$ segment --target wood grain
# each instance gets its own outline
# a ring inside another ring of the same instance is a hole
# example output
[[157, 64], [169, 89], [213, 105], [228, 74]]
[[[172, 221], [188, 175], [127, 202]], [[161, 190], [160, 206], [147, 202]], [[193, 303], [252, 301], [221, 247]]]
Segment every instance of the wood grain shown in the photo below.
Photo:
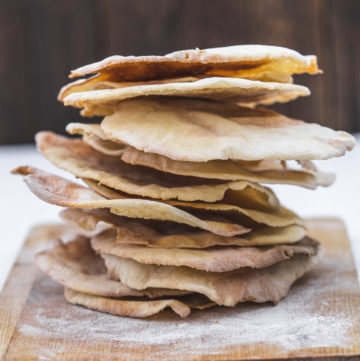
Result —
[[2, 0], [0, 4], [0, 79], [2, 86], [0, 101], [0, 143], [32, 142], [34, 133], [42, 128], [63, 133], [65, 125], [72, 121], [81, 121], [78, 110], [65, 107], [56, 100], [57, 91], [66, 83], [69, 70], [114, 54], [129, 55], [160, 54], [185, 48], [220, 46], [247, 43], [259, 43], [286, 46], [307, 54], [317, 54], [324, 74], [312, 77], [306, 75], [296, 76], [296, 82], [309, 86], [313, 95], [275, 108], [289, 116], [349, 131], [360, 131], [360, 104], [359, 100], [360, 74], [357, 68], [360, 60], [360, 49], [357, 43], [360, 36], [360, 2], [356, 0], [304, 0], [300, 1], [278, 0], [227, 0], [217, 1], [195, 0], [87, 0], [50, 2], [45, 0], [30, 1], [22, 0]]
[[36, 275], [40, 275], [38, 269], [34, 267], [33, 260], [34, 254], [51, 246], [57, 239], [65, 237], [69, 238], [75, 233], [75, 229], [67, 227], [65, 229], [63, 225], [52, 225], [48, 226], [36, 226], [31, 230], [17, 259], [0, 294], [0, 357], [1, 361], [12, 336], [17, 322]]
[[[25, 245], [0, 297], [0, 360], [7, 360], [195, 360], [269, 360], [280, 359], [303, 360], [358, 360], [360, 356], [360, 295], [356, 274], [344, 225], [338, 219], [314, 219], [307, 222], [311, 235], [321, 241], [325, 250], [323, 261], [316, 269], [296, 283], [288, 297], [275, 306], [265, 305], [242, 304], [233, 309], [223, 307], [192, 313], [188, 319], [182, 320], [167, 311], [146, 320], [134, 320], [104, 314], [67, 304], [64, 299], [61, 287], [36, 270], [31, 261], [34, 253], [48, 246], [50, 242], [65, 233], [69, 238], [74, 231], [57, 226], [39, 227], [33, 231]], [[229, 330], [220, 327], [239, 317], [244, 321], [252, 319], [256, 327], [252, 342], [242, 342], [234, 337], [241, 331], [245, 335], [255, 329], [246, 329], [247, 322], [238, 324], [237, 329]], [[305, 332], [289, 334], [292, 324], [296, 324], [309, 310], [313, 317], [309, 319], [320, 323], [312, 330], [304, 323]], [[176, 327], [185, 331], [180, 338], [173, 338], [163, 342], [159, 338], [175, 332]], [[261, 335], [267, 332], [275, 337], [272, 341], [264, 342]], [[192, 337], [194, 325], [204, 328], [196, 337]], [[270, 324], [265, 320], [267, 313], [276, 317]], [[227, 337], [219, 342], [217, 328]], [[283, 338], [292, 341], [292, 346], [284, 347]], [[151, 335], [154, 329], [154, 342], [142, 337]], [[331, 330], [336, 330], [335, 343], [331, 335]], [[308, 305], [308, 310], [299, 308], [303, 303]], [[131, 331], [135, 340], [129, 341]], [[300, 335], [302, 340], [291, 339]], [[283, 325], [277, 315], [282, 315]], [[346, 322], [338, 327], [339, 321]], [[263, 327], [272, 327], [268, 331]], [[156, 333], [157, 328], [163, 333]]]

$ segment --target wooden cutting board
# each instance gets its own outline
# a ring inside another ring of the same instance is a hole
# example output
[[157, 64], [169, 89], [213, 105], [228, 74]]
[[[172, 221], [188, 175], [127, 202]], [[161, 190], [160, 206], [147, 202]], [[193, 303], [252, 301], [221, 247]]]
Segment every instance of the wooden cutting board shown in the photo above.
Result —
[[[34, 253], [45, 248], [65, 230], [62, 226], [42, 226], [34, 228], [27, 240], [0, 296], [0, 360], [222, 360], [249, 360], [292, 359], [331, 360], [360, 360], [360, 296], [357, 278], [349, 243], [343, 223], [336, 219], [315, 219], [307, 221], [311, 235], [323, 243], [325, 251], [322, 263], [294, 285], [288, 296], [277, 305], [266, 304], [258, 305], [249, 303], [241, 304], [234, 308], [219, 307], [203, 311], [196, 311], [184, 320], [168, 311], [147, 319], [133, 319], [104, 314], [68, 304], [64, 300], [62, 287], [39, 272], [32, 263]], [[68, 230], [69, 237], [73, 231]]]

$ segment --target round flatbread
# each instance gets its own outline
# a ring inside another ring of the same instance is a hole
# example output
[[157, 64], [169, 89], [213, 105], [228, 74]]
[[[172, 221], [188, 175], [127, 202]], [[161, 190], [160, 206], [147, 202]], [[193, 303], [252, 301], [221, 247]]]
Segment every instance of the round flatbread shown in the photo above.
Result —
[[[219, 77], [213, 77], [193, 81], [179, 82], [171, 82], [163, 84], [149, 84], [143, 83], [134, 85], [118, 84], [112, 84], [111, 89], [91, 90], [71, 93], [65, 97], [63, 101], [65, 105], [88, 109], [81, 114], [85, 115], [89, 113], [89, 109], [93, 109], [92, 115], [101, 115], [109, 113], [109, 106], [128, 99], [152, 96], [184, 97], [189, 98], [200, 98], [220, 102], [226, 102], [235, 103], [248, 106], [254, 106], [259, 104], [268, 105], [278, 102], [284, 103], [295, 99], [301, 96], [306, 96], [310, 95], [310, 90], [306, 87], [298, 85], [269, 82], [265, 82], [243, 79]], [[96, 113], [96, 109], [100, 110], [101, 114]], [[106, 108], [101, 107], [106, 103]]]
[[356, 145], [355, 138], [346, 132], [333, 130], [319, 125], [291, 119], [265, 108], [249, 109], [230, 104], [214, 103], [199, 100], [158, 98], [159, 99], [141, 99], [124, 101], [117, 105], [117, 111], [112, 115], [105, 117], [101, 124], [101, 128], [109, 139], [116, 142], [126, 143], [141, 151], [159, 154], [177, 161], [205, 162], [218, 159], [223, 160], [244, 160], [249, 161], [264, 160], [302, 160], [325, 159], [342, 155]]
[[114, 279], [119, 279], [128, 286], [139, 290], [150, 287], [161, 287], [181, 289], [201, 293], [217, 304], [231, 307], [240, 302], [250, 301], [255, 302], [265, 302], [270, 301], [276, 303], [286, 296], [291, 286], [294, 282], [318, 263], [318, 256], [298, 255], [290, 259], [279, 262], [269, 267], [258, 269], [246, 268], [229, 272], [223, 272], [219, 273], [202, 271], [186, 267], [148, 265], [142, 264], [130, 259], [124, 259], [111, 255], [103, 255], [109, 276]]
[[92, 237], [91, 242], [92, 247], [97, 253], [113, 255], [125, 259], [131, 259], [143, 264], [148, 264], [168, 266], [186, 266], [195, 269], [210, 272], [227, 272], [246, 267], [255, 268], [264, 268], [276, 263], [293, 257], [300, 254], [311, 256], [317, 254], [318, 242], [305, 238], [298, 242], [290, 245], [276, 245], [268, 247], [238, 247], [234, 246], [222, 247], [214, 247], [206, 249], [189, 249], [167, 248], [151, 248], [141, 245], [121, 244], [116, 241], [116, 233], [111, 230], [107, 230], [98, 235]]
[[83, 209], [69, 208], [64, 210], [60, 214], [61, 218], [69, 224], [75, 225], [88, 234], [94, 235], [104, 231], [104, 229], [112, 228], [116, 238], [116, 243], [121, 244], [143, 245], [148, 247], [157, 248], [184, 248], [201, 249], [216, 246], [267, 246], [281, 244], [290, 244], [298, 241], [305, 237], [306, 231], [303, 226], [295, 225], [291, 225], [283, 227], [260, 227], [245, 234], [240, 236], [227, 237], [221, 236], [205, 231], [197, 231], [185, 225], [167, 221], [162, 221], [138, 219], [131, 219], [114, 215], [109, 210], [103, 209]]
[[305, 56], [293, 50], [283, 47], [263, 45], [237, 45], [235, 46], [221, 47], [205, 49], [196, 49], [182, 50], [161, 56], [123, 56], [115, 55], [98, 62], [81, 67], [72, 71], [70, 77], [84, 76], [89, 74], [100, 73], [107, 75], [112, 81], [134, 81], [166, 78], [187, 75], [194, 75], [209, 76], [214, 75], [238, 77], [263, 80], [291, 81], [291, 75], [306, 72], [313, 74], [320, 72], [317, 66], [316, 56], [311, 55]]

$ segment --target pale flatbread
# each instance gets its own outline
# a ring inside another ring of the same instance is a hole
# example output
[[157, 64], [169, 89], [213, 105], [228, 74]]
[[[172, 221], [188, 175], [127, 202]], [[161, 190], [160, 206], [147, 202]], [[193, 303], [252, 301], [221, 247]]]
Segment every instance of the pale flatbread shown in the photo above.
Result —
[[132, 195], [164, 200], [171, 199], [178, 199], [182, 201], [195, 201], [214, 202], [226, 198], [246, 207], [259, 205], [259, 209], [279, 209], [279, 202], [271, 190], [258, 184], [245, 181], [227, 181], [213, 180], [182, 176], [165, 173], [146, 167], [129, 165], [117, 157], [105, 155], [95, 150], [81, 140], [68, 138], [49, 132], [41, 132], [36, 135], [37, 146], [44, 156], [57, 166], [70, 172], [78, 177], [93, 179], [107, 186]]
[[39, 268], [55, 281], [65, 286], [77, 291], [89, 294], [110, 297], [140, 297], [147, 296], [151, 298], [184, 295], [184, 290], [158, 289], [148, 289], [140, 292], [136, 290], [131, 289], [117, 281], [110, 280], [107, 276], [105, 266], [101, 257], [97, 255], [91, 247], [89, 239], [79, 236], [75, 239], [66, 243], [59, 241], [52, 249], [38, 253], [35, 257], [35, 262]]
[[116, 315], [128, 317], [143, 318], [154, 315], [162, 311], [168, 307], [177, 314], [183, 318], [187, 317], [191, 313], [191, 308], [202, 309], [212, 307], [216, 304], [209, 301], [205, 298], [201, 298], [200, 295], [191, 295], [191, 298], [187, 298], [180, 300], [175, 299], [149, 300], [136, 301], [132, 300], [122, 300], [97, 296], [92, 295], [75, 291], [69, 288], [65, 288], [64, 295], [66, 300], [70, 303], [87, 307], [87, 308]]
[[288, 244], [296, 242], [305, 237], [306, 232], [304, 228], [298, 225], [294, 225], [283, 227], [261, 227], [244, 235], [235, 237], [223, 237], [208, 232], [200, 231], [196, 231], [182, 224], [178, 224], [171, 222], [148, 220], [131, 219], [114, 215], [106, 209], [92, 209], [88, 210], [84, 209], [69, 208], [62, 211], [60, 215], [63, 220], [68, 223], [79, 227], [87, 232], [93, 232], [92, 236], [106, 230], [97, 226], [103, 222], [116, 233], [116, 242], [119, 244], [125, 244], [144, 245], [148, 247], [163, 248], [189, 248], [198, 249], [216, 246], [266, 246], [280, 244]]
[[135, 148], [119, 143], [113, 142], [107, 139], [103, 132], [100, 136], [98, 132], [100, 124], [71, 123], [67, 125], [66, 130], [71, 134], [79, 134], [83, 136], [83, 140], [95, 149], [104, 154], [116, 156], [121, 156], [121, 159], [128, 164], [145, 166], [167, 173], [196, 177], [213, 179], [230, 180], [234, 181], [239, 180], [246, 180], [255, 182], [275, 184], [291, 184], [313, 189], [319, 186], [330, 186], [334, 181], [336, 176], [332, 173], [324, 172], [319, 171], [311, 161], [306, 161], [306, 165], [300, 164], [296, 167], [290, 165], [283, 161], [272, 160], [250, 161], [215, 160], [206, 162], [196, 162], [176, 161], [161, 155], [140, 151]]
[[91, 124], [73, 123], [66, 127], [67, 131], [71, 134], [79, 134], [83, 135], [83, 140], [93, 148], [98, 151], [108, 155], [115, 156], [121, 156], [126, 146], [126, 145], [113, 142], [106, 140], [106, 135], [103, 133], [99, 124]]
[[202, 162], [219, 159], [226, 160], [230, 159], [251, 161], [267, 159], [280, 160], [301, 160], [324, 159], [342, 155], [355, 146], [355, 139], [348, 133], [334, 130], [318, 125], [288, 118], [273, 111], [265, 108], [250, 109], [222, 103], [211, 103], [199, 100], [159, 98], [155, 99], [144, 99], [129, 100], [119, 103], [115, 114], [105, 117], [101, 124], [101, 128], [110, 140], [123, 142], [143, 151], [162, 155], [172, 159], [181, 161]]
[[78, 184], [39, 169], [27, 166], [23, 166], [13, 170], [13, 174], [21, 174], [29, 188], [35, 195], [46, 202], [65, 207], [94, 209], [103, 208], [107, 208], [113, 213], [122, 216], [133, 218], [164, 220], [186, 224], [192, 227], [200, 228], [219, 235], [226, 236], [232, 236], [249, 232], [251, 229], [235, 223], [223, 217], [216, 215], [190, 213], [164, 203], [153, 201], [138, 199], [119, 199], [109, 200], [103, 197], [89, 189]]
[[97, 136], [93, 135], [89, 136], [84, 135], [83, 138], [84, 142], [86, 143], [96, 150], [104, 154], [112, 156], [120, 156], [122, 155], [124, 151], [126, 146], [113, 142], [105, 140], [103, 140]]
[[291, 245], [282, 245], [267, 247], [238, 247], [234, 246], [222, 247], [214, 247], [206, 249], [153, 248], [139, 245], [121, 244], [116, 242], [116, 233], [112, 230], [108, 230], [91, 238], [91, 246], [97, 253], [113, 255], [121, 258], [134, 260], [142, 264], [148, 264], [168, 266], [186, 266], [195, 269], [210, 272], [227, 272], [246, 267], [257, 268], [267, 267], [278, 262], [294, 257], [295, 255], [302, 254], [309, 256], [317, 253], [318, 242], [305, 238], [298, 242]]
[[294, 282], [318, 263], [318, 256], [298, 255], [288, 260], [281, 261], [269, 267], [258, 269], [246, 268], [239, 270], [219, 273], [196, 270], [187, 267], [144, 265], [130, 259], [124, 259], [111, 255], [102, 255], [104, 259], [110, 277], [118, 280], [132, 288], [140, 290], [150, 287], [173, 288], [197, 292], [203, 294], [213, 301], [220, 305], [233, 306], [240, 302], [248, 301], [259, 302], [265, 302], [269, 301], [277, 303], [288, 293], [290, 287]]
[[291, 75], [306, 72], [313, 74], [319, 73], [316, 56], [311, 55], [305, 56], [293, 50], [283, 47], [263, 45], [237, 45], [233, 46], [204, 49], [193, 49], [177, 51], [163, 56], [112, 56], [101, 61], [81, 67], [72, 71], [70, 77], [84, 76], [89, 74], [100, 73], [107, 75], [106, 79], [117, 81], [132, 81], [158, 79], [187, 75], [195, 75], [210, 76], [214, 75], [238, 77], [263, 80], [291, 81]]
[[[307, 87], [298, 85], [270, 82], [265, 82], [234, 78], [218, 77], [212, 77], [189, 82], [178, 82], [163, 84], [148, 84], [142, 83], [138, 85], [134, 85], [126, 86], [122, 83], [115, 88], [98, 90], [93, 90], [71, 93], [63, 99], [64, 104], [80, 108], [89, 107], [106, 104], [108, 109], [109, 105], [134, 98], [153, 96], [184, 97], [189, 98], [199, 98], [208, 100], [235, 103], [251, 107], [259, 104], [268, 105], [278, 102], [284, 103], [295, 99], [301, 96], [306, 96], [310, 95], [310, 91]], [[81, 114], [86, 116], [86, 110]]]

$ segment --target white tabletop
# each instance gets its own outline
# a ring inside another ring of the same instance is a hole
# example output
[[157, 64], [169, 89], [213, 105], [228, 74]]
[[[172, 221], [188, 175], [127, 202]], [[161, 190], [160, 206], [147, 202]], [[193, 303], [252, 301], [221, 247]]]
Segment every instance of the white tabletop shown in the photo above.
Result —
[[[1, 238], [0, 243], [0, 290], [5, 282], [8, 273], [30, 227], [35, 224], [56, 222], [60, 221], [58, 217], [59, 207], [48, 204], [38, 199], [30, 192], [22, 181], [21, 177], [10, 174], [10, 170], [20, 165], [31, 165], [74, 179], [73, 177], [57, 169], [39, 154], [31, 144], [24, 146], [0, 146], [0, 227]], [[348, 230], [352, 245], [353, 252], [359, 276], [360, 266], [360, 149], [358, 145], [352, 152], [341, 158], [337, 158], [325, 161], [315, 162], [322, 170], [336, 172], [337, 180], [335, 184], [328, 188], [319, 188], [313, 191], [293, 186], [278, 185], [273, 188], [283, 204], [289, 207], [304, 217], [317, 217], [332, 216], [339, 217], [344, 220]], [[360, 140], [360, 134], [356, 139]]]

